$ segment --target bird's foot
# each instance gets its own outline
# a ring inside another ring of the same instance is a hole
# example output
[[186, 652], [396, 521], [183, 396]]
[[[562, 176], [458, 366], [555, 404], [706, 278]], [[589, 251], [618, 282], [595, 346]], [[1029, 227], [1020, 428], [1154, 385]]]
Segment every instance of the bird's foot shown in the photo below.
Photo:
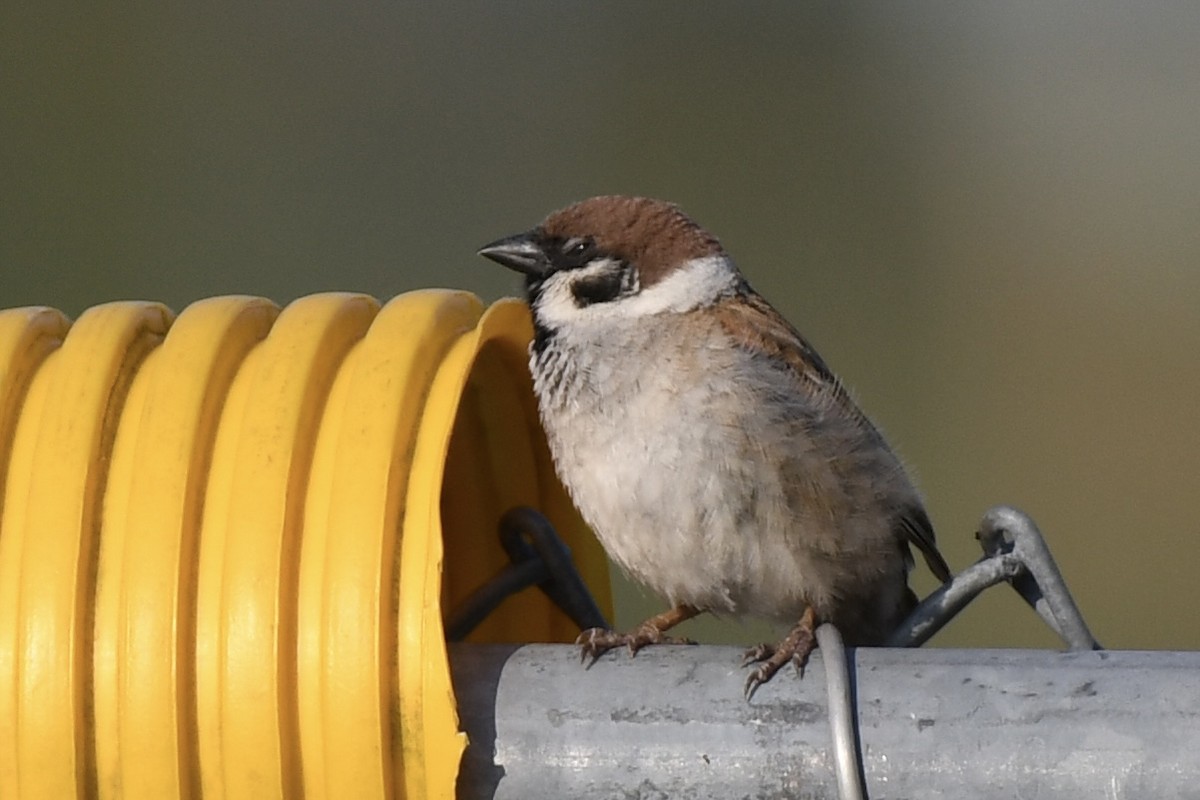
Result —
[[815, 613], [808, 607], [795, 627], [777, 645], [761, 644], [746, 651], [741, 665], [744, 667], [754, 663], [760, 664], [747, 677], [744, 687], [744, 693], [747, 700], [751, 699], [758, 687], [767, 682], [786, 664], [790, 661], [794, 663], [798, 673], [802, 676], [810, 655], [816, 647], [815, 631], [816, 625]]
[[602, 628], [593, 628], [582, 632], [575, 642], [581, 649], [581, 662], [589, 659], [593, 662], [606, 652], [617, 647], [626, 646], [632, 656], [645, 646], [655, 644], [678, 644], [695, 645], [694, 641], [684, 638], [666, 635], [658, 629], [644, 623], [630, 632], [618, 632]]
[[581, 662], [593, 663], [606, 652], [617, 647], [626, 646], [632, 656], [647, 645], [661, 644], [693, 645], [697, 643], [689, 639], [666, 635], [665, 631], [678, 624], [699, 614], [700, 610], [692, 606], [682, 605], [650, 618], [631, 631], [622, 633], [602, 628], [594, 628], [583, 631], [574, 642], [581, 647]]

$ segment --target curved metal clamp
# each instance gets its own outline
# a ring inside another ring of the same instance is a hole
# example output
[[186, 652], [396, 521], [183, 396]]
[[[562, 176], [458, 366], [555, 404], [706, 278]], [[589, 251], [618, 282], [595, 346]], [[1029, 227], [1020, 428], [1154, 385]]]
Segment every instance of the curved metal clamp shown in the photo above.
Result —
[[983, 558], [958, 574], [926, 598], [894, 632], [888, 642], [889, 646], [914, 647], [923, 644], [984, 590], [1003, 581], [1009, 582], [1021, 597], [1025, 599], [1071, 650], [1102, 649], [1091, 633], [1074, 601], [1039, 529], [1029, 516], [1012, 507], [999, 506], [989, 510], [984, 516], [976, 536], [984, 552]]
[[[915, 647], [923, 644], [988, 587], [1007, 581], [1072, 650], [1100, 649], [1074, 601], [1039, 529], [1029, 516], [1010, 506], [997, 506], [985, 513], [976, 536], [985, 554], [978, 562], [962, 571], [920, 603], [889, 639], [888, 646]], [[815, 631], [825, 667], [835, 770], [841, 800], [860, 800], [865, 796], [864, 777], [856, 731], [856, 717], [846, 650], [837, 629], [826, 623]]]

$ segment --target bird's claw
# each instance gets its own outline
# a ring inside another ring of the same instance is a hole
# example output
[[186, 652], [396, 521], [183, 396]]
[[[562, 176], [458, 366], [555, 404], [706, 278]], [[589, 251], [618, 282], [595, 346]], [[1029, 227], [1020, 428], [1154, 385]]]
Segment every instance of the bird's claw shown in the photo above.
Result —
[[587, 662], [590, 667], [600, 656], [612, 649], [626, 645], [631, 656], [635, 656], [639, 650], [648, 645], [657, 644], [696, 645], [695, 641], [685, 638], [666, 635], [658, 628], [644, 623], [632, 631], [620, 633], [604, 628], [593, 628], [583, 631], [577, 638], [575, 644], [581, 647], [581, 663]]
[[771, 657], [775, 651], [775, 646], [768, 643], [760, 643], [748, 649], [743, 653], [743, 657], [739, 666], [744, 668], [752, 664], [764, 661]]
[[589, 666], [593, 663], [604, 653], [618, 645], [613, 640], [621, 636], [612, 631], [604, 628], [593, 628], [582, 631], [574, 643], [580, 647], [580, 663], [587, 662]]
[[767, 664], [762, 664], [750, 673], [745, 681], [743, 690], [744, 696], [747, 701], [751, 700], [758, 687], [770, 680], [774, 672], [767, 669]]
[[751, 699], [759, 686], [771, 680], [780, 669], [790, 661], [795, 665], [798, 675], [803, 678], [805, 667], [812, 652], [817, 645], [814, 632], [816, 620], [810, 609], [805, 612], [800, 621], [778, 645], [760, 644], [747, 650], [743, 656], [742, 667], [759, 662], [758, 667], [751, 671], [744, 684], [744, 695], [747, 700]]
[[751, 699], [759, 686], [770, 681], [781, 668], [789, 661], [793, 663], [799, 677], [803, 677], [808, 658], [813, 648], [808, 648], [807, 652], [798, 651], [789, 655], [781, 649], [775, 649], [770, 654], [760, 658], [750, 658], [751, 654], [757, 652], [757, 647], [746, 653], [742, 666], [761, 661], [758, 667], [751, 671], [744, 684], [744, 695], [747, 701]]

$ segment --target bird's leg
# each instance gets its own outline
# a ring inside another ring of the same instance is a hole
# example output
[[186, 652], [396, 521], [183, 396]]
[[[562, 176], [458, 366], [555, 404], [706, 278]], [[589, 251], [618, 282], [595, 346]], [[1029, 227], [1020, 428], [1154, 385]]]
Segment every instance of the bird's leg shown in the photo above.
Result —
[[761, 644], [746, 651], [743, 658], [742, 666], [762, 662], [749, 675], [745, 683], [744, 692], [747, 699], [751, 698], [759, 686], [769, 681], [788, 661], [792, 661], [801, 675], [811, 653], [816, 647], [815, 630], [817, 623], [815, 612], [811, 607], [806, 607], [799, 621], [781, 641], [778, 645]]
[[639, 625], [630, 632], [620, 633], [603, 628], [593, 628], [583, 631], [575, 641], [581, 648], [581, 660], [586, 660], [590, 657], [593, 663], [601, 655], [611, 649], [624, 645], [628, 647], [631, 655], [635, 655], [642, 647], [652, 644], [696, 644], [692, 640], [676, 637], [666, 636], [664, 632], [675, 626], [702, 613], [701, 609], [690, 605], [682, 604], [654, 616]]

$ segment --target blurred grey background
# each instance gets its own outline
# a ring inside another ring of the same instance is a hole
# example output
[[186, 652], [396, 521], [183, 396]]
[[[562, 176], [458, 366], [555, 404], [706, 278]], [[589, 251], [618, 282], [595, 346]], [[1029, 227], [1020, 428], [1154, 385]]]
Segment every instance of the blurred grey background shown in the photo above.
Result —
[[[473, 254], [483, 242], [530, 226], [552, 209], [594, 193], [638, 193], [673, 199], [720, 236], [755, 285], [816, 343], [917, 472], [950, 562], [960, 568], [976, 558], [975, 526], [984, 509], [1002, 501], [1023, 507], [1039, 520], [1096, 634], [1109, 647], [1200, 648], [1197, 491], [1200, 459], [1200, 6], [1189, 2], [1105, 3], [579, 4], [217, 3], [200, 4], [4, 3], [0, 15], [0, 307], [48, 303], [70, 314], [111, 299], [158, 299], [177, 309], [204, 296], [252, 292], [283, 302], [319, 290], [354, 290], [384, 298], [422, 286], [466, 288], [489, 300], [517, 290], [515, 278]], [[942, 645], [1049, 645], [1054, 641], [1010, 592], [996, 592], [935, 640]], [[660, 604], [624, 586], [618, 620], [628, 625]], [[701, 637], [748, 642], [760, 631], [700, 627]]]

